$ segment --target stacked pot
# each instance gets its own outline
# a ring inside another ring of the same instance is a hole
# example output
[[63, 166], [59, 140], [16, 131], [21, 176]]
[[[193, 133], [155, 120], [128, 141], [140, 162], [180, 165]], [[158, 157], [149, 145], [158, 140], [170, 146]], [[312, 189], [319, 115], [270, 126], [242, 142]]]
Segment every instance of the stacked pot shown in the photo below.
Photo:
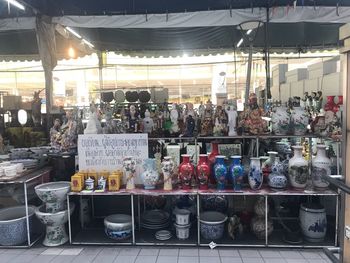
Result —
[[174, 225], [176, 230], [176, 234], [177, 238], [181, 240], [185, 240], [189, 238], [190, 230], [191, 226], [190, 217], [191, 213], [189, 210], [185, 209], [175, 209], [174, 212], [176, 219], [176, 221]]

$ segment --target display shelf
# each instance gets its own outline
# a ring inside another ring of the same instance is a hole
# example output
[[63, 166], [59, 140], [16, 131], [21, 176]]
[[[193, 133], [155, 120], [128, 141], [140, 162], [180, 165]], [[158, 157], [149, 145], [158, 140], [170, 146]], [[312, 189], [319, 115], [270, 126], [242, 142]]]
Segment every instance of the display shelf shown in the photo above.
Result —
[[[216, 243], [217, 246], [231, 246], [250, 247], [262, 247], [266, 246], [265, 241], [265, 239], [261, 240], [257, 239], [255, 235], [253, 233], [249, 232], [245, 233], [234, 241], [225, 231], [223, 238], [222, 238], [218, 240], [211, 240], [203, 239], [201, 236], [200, 241], [200, 246], [208, 246], [212, 241]], [[227, 227], [225, 227], [226, 231]]]
[[88, 229], [83, 229], [78, 232], [72, 237], [72, 241], [71, 244], [78, 245], [132, 245], [132, 239], [131, 237], [126, 240], [119, 241], [111, 239], [107, 237], [104, 231], [104, 228], [86, 228]]
[[176, 237], [176, 232], [175, 228], [171, 226], [165, 230], [169, 230], [172, 234], [172, 238], [168, 240], [164, 241], [160, 241], [155, 238], [155, 233], [159, 230], [150, 230], [141, 228], [141, 231], [138, 230], [134, 233], [136, 233], [136, 245], [158, 245], [169, 246], [173, 245], [180, 246], [194, 246], [198, 245], [197, 223], [193, 223], [190, 232], [189, 238], [185, 240], [181, 240]]
[[121, 195], [119, 196], [125, 195], [127, 196], [132, 194], [133, 193], [129, 190], [123, 189], [118, 190], [120, 191], [114, 191], [96, 192], [82, 192], [84, 191], [78, 192], [69, 192], [68, 195], [73, 196], [104, 196]]
[[131, 191], [134, 195], [156, 196], [173, 195], [197, 195], [198, 191], [197, 189], [192, 189], [186, 190], [180, 189], [176, 189], [168, 191], [161, 189], [148, 190], [140, 188], [138, 188]]
[[28, 183], [32, 181], [42, 177], [50, 172], [53, 169], [50, 167], [43, 167], [45, 168], [37, 169], [38, 170], [34, 169], [29, 170], [23, 174], [24, 175], [20, 177], [10, 181], [0, 181], [0, 185], [2, 185], [7, 184], [5, 185], [14, 184], [23, 184]]

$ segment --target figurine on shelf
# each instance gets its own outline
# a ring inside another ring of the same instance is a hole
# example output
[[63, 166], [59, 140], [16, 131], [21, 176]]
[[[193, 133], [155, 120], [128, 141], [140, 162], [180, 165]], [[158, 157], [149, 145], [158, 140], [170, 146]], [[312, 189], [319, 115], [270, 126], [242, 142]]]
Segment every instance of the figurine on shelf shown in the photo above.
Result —
[[174, 105], [173, 103], [172, 108], [172, 109], [170, 113], [171, 125], [172, 123], [171, 129], [171, 133], [174, 134], [179, 132], [178, 122], [179, 114], [175, 103]]
[[75, 149], [77, 146], [77, 140], [78, 136], [77, 131], [77, 124], [73, 117], [72, 111], [67, 111], [66, 114], [66, 121], [62, 126], [59, 135], [57, 139], [57, 142], [59, 146], [59, 150], [62, 151], [67, 151]]
[[237, 134], [236, 130], [237, 120], [237, 116], [238, 116], [237, 112], [234, 108], [233, 106], [229, 106], [225, 109], [228, 117], [228, 136], [236, 136]]
[[185, 130], [184, 136], [189, 137], [193, 137], [194, 132], [195, 128], [195, 121], [193, 117], [191, 116], [193, 115], [188, 115], [186, 119], [186, 132]]
[[216, 136], [222, 136], [226, 134], [227, 134], [227, 118], [226, 114], [221, 105], [218, 105], [216, 108], [214, 117], [215, 121], [214, 134]]
[[261, 118], [265, 115], [263, 109], [259, 107], [257, 101], [257, 97], [255, 93], [251, 93], [249, 97], [249, 99], [248, 104], [246, 108], [240, 116], [239, 126], [243, 131], [244, 133], [248, 133], [256, 135], [256, 134], [260, 134], [268, 132], [267, 131], [267, 125], [266, 121]]
[[116, 133], [115, 124], [112, 117], [113, 113], [113, 110], [109, 103], [107, 103], [103, 108], [104, 116], [105, 114], [106, 123], [104, 127], [103, 128], [103, 133], [106, 134], [111, 134]]
[[322, 108], [323, 98], [322, 91], [318, 91], [316, 97], [316, 111], [319, 112], [320, 112], [321, 108]]
[[213, 106], [210, 100], [208, 100], [208, 102], [206, 104], [205, 109], [201, 122], [201, 135], [204, 136], [211, 136], [213, 133]]
[[186, 105], [186, 109], [184, 115], [184, 122], [187, 123], [187, 118], [190, 116], [192, 116], [193, 119], [196, 119], [197, 117], [197, 116], [192, 103], [187, 103]]
[[148, 109], [145, 112], [145, 118], [143, 120], [143, 132], [146, 133], [151, 134], [153, 131], [154, 127], [154, 123], [152, 118], [150, 117], [151, 115]]
[[40, 93], [45, 89], [39, 91], [35, 91], [34, 93], [33, 100], [31, 104], [32, 113], [32, 117], [33, 121], [35, 127], [40, 127], [41, 125], [41, 108], [42, 100], [40, 97]]
[[129, 132], [134, 133], [138, 132], [138, 119], [139, 121], [138, 113], [135, 106], [134, 105], [130, 105], [129, 109], [128, 124]]
[[59, 148], [58, 138], [60, 137], [61, 121], [59, 119], [55, 119], [54, 122], [53, 126], [50, 130], [50, 140], [51, 146], [55, 148]]
[[84, 131], [84, 134], [101, 134], [102, 132], [102, 127], [100, 122], [98, 118], [98, 111], [94, 103], [91, 103], [90, 108], [90, 113], [89, 120], [86, 127]]

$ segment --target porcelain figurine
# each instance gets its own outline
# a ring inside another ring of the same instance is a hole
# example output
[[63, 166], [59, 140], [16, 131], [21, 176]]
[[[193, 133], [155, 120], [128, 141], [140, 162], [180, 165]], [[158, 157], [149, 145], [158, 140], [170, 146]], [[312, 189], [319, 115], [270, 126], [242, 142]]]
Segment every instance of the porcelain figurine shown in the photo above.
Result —
[[235, 216], [230, 217], [228, 221], [228, 233], [232, 240], [235, 240], [240, 237], [243, 233], [243, 226], [241, 222], [240, 223], [240, 219], [237, 215], [233, 215]]
[[116, 126], [114, 121], [112, 117], [113, 113], [113, 109], [108, 102], [103, 108], [103, 112], [105, 117], [106, 122], [104, 127], [102, 129], [103, 134], [111, 134], [116, 133]]
[[236, 191], [240, 191], [242, 190], [243, 176], [244, 172], [243, 167], [241, 164], [241, 156], [231, 156], [232, 163], [229, 169], [233, 184], [233, 189]]
[[143, 132], [146, 133], [151, 134], [153, 132], [154, 126], [154, 122], [148, 109], [145, 112], [145, 118], [143, 120]]
[[187, 103], [186, 105], [186, 109], [184, 113], [184, 122], [187, 123], [187, 118], [190, 116], [194, 119], [198, 118], [197, 117], [197, 115], [195, 111], [192, 103]]
[[176, 104], [173, 104], [172, 106], [172, 110], [170, 111], [171, 127], [171, 133], [178, 133], [179, 131], [178, 121], [179, 115], [177, 108], [176, 109]]
[[135, 179], [136, 167], [136, 163], [134, 159], [132, 157], [128, 156], [129, 157], [125, 157], [123, 161], [123, 170], [124, 176], [126, 183], [126, 189], [129, 190], [135, 189]]
[[100, 122], [98, 118], [98, 110], [93, 102], [90, 106], [90, 114], [88, 122], [86, 127], [84, 131], [84, 134], [101, 134], [102, 132], [102, 127]]
[[307, 112], [303, 108], [299, 107], [294, 107], [291, 113], [291, 123], [294, 133], [294, 135], [305, 135], [307, 132], [309, 121], [309, 116]]
[[321, 177], [331, 175], [331, 169], [332, 161], [326, 155], [326, 145], [317, 145], [317, 153], [316, 157], [312, 159], [312, 174], [311, 174], [314, 187], [321, 189], [327, 188], [329, 185], [329, 183]]
[[195, 121], [193, 117], [191, 116], [193, 115], [189, 115], [188, 117], [187, 115], [186, 122], [186, 131], [184, 135], [187, 137], [193, 137], [194, 132], [195, 128]]
[[327, 220], [326, 211], [324, 207], [320, 204], [310, 203], [300, 205], [299, 218], [302, 232], [306, 240], [310, 242], [322, 242], [326, 236], [327, 228]]
[[216, 179], [217, 185], [217, 189], [220, 190], [224, 190], [225, 188], [227, 177], [227, 168], [225, 164], [225, 156], [219, 155], [217, 156], [216, 157], [216, 161], [214, 167], [214, 174]]
[[268, 186], [274, 190], [282, 190], [286, 188], [288, 184], [288, 180], [284, 173], [284, 168], [283, 163], [280, 162], [279, 157], [276, 157], [274, 162], [271, 167], [271, 172], [268, 176]]
[[208, 161], [208, 155], [206, 154], [200, 154], [199, 157], [199, 161], [196, 169], [197, 171], [197, 176], [199, 183], [199, 189], [202, 190], [207, 190], [208, 188], [208, 184], [211, 170]]
[[77, 132], [77, 123], [74, 119], [73, 112], [71, 111], [67, 111], [66, 114], [66, 122], [61, 126], [61, 130], [57, 139], [57, 143], [58, 142], [60, 146], [59, 150], [62, 151], [69, 151], [76, 148], [77, 146], [78, 133]]
[[271, 115], [272, 128], [272, 132], [277, 135], [286, 135], [289, 133], [290, 127], [290, 115], [287, 110], [287, 107], [283, 106], [275, 107]]
[[212, 101], [208, 101], [205, 106], [205, 110], [201, 121], [201, 136], [211, 136], [213, 133], [213, 106], [211, 102]]
[[182, 162], [179, 167], [179, 178], [181, 183], [182, 189], [186, 190], [191, 189], [191, 185], [194, 174], [194, 167], [190, 162], [190, 157], [192, 156], [185, 154], [182, 155]]
[[164, 185], [163, 189], [167, 191], [169, 191], [173, 189], [172, 186], [172, 180], [174, 172], [174, 163], [171, 156], [165, 156], [161, 164], [161, 169], [163, 174], [164, 180]]
[[238, 115], [236, 110], [235, 110], [233, 106], [229, 106], [226, 108], [226, 112], [228, 119], [228, 136], [236, 136], [237, 134], [237, 119]]
[[148, 190], [153, 189], [155, 189], [159, 179], [159, 174], [156, 170], [155, 161], [155, 159], [150, 158], [145, 160], [144, 159], [144, 164], [143, 166], [144, 170], [141, 174], [141, 178], [143, 182], [144, 186], [144, 188]]
[[59, 119], [55, 119], [53, 126], [50, 130], [50, 139], [51, 147], [55, 148], [59, 148], [60, 146], [59, 139], [61, 135], [60, 136], [61, 122]]
[[213, 134], [214, 132], [214, 136], [222, 136], [227, 134], [227, 125], [228, 121], [227, 118], [226, 113], [221, 105], [217, 105], [214, 116], [215, 124]]
[[253, 157], [249, 159], [251, 160], [250, 164], [250, 170], [248, 176], [248, 181], [250, 186], [252, 190], [259, 190], [261, 187], [263, 182], [263, 178], [261, 169], [260, 164], [260, 159], [258, 158]]
[[138, 132], [139, 127], [137, 126], [139, 125], [138, 122], [139, 120], [138, 113], [135, 106], [133, 105], [132, 104], [129, 108], [128, 122], [128, 126], [129, 132], [134, 133]]
[[292, 187], [297, 188], [301, 188], [301, 189], [305, 188], [308, 180], [309, 175], [309, 171], [308, 162], [304, 159], [302, 155], [302, 151], [303, 147], [301, 146], [293, 146], [294, 152], [294, 156], [289, 160], [289, 164], [288, 171], [289, 181]]

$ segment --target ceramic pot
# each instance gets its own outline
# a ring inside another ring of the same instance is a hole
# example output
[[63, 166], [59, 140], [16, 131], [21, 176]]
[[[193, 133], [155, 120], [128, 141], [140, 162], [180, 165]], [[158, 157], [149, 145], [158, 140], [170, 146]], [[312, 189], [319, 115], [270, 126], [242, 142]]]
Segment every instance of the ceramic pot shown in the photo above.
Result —
[[191, 184], [194, 173], [194, 167], [190, 162], [190, 155], [184, 154], [182, 156], [182, 162], [179, 167], [179, 178], [181, 182], [182, 188], [186, 190], [191, 189]]
[[123, 171], [126, 184], [126, 189], [129, 190], [135, 189], [135, 178], [136, 168], [136, 164], [135, 160], [132, 157], [128, 156], [130, 157], [125, 157], [123, 161]]
[[157, 160], [150, 158], [144, 161], [144, 172], [141, 173], [141, 178], [143, 182], [144, 186], [145, 189], [149, 190], [151, 189], [155, 189], [159, 179], [159, 175], [156, 169], [155, 161]]
[[334, 111], [334, 108], [337, 106], [334, 101], [335, 96], [327, 96], [327, 101], [324, 107], [324, 110], [327, 111]]
[[161, 169], [163, 174], [164, 180], [164, 185], [163, 189], [167, 191], [173, 190], [172, 189], [172, 178], [174, 170], [174, 163], [171, 156], [165, 156], [161, 164]]
[[243, 174], [244, 172], [243, 167], [241, 164], [241, 156], [231, 156], [232, 163], [229, 170], [233, 185], [233, 189], [236, 191], [238, 191], [242, 190]]
[[261, 188], [263, 182], [263, 178], [261, 169], [260, 164], [260, 159], [258, 158], [253, 157], [251, 158], [250, 159], [250, 170], [248, 176], [248, 181], [250, 186], [252, 190], [257, 190]]
[[319, 204], [307, 203], [309, 204], [301, 204], [299, 212], [299, 218], [302, 232], [306, 240], [310, 242], [322, 242], [326, 234], [327, 228], [327, 221], [325, 208]]
[[217, 157], [216, 155], [216, 162], [214, 166], [214, 172], [217, 183], [217, 189], [220, 190], [224, 190], [225, 188], [226, 181], [227, 177], [227, 168], [224, 162], [225, 160], [225, 156], [218, 155]]
[[[261, 217], [255, 216], [251, 221], [251, 230], [255, 235], [257, 238], [262, 240], [265, 239], [266, 233], [265, 217]], [[273, 224], [271, 220], [268, 220], [267, 224], [268, 228], [268, 229], [267, 233], [269, 237], [273, 231]]]
[[275, 163], [276, 157], [278, 154], [278, 152], [270, 151], [269, 150], [268, 155], [269, 155], [267, 160], [262, 164], [262, 167], [261, 167], [265, 183], [266, 182], [268, 181], [268, 177], [272, 171], [272, 165]]
[[301, 146], [293, 146], [294, 152], [294, 156], [289, 160], [288, 171], [289, 181], [292, 187], [297, 188], [301, 188], [301, 189], [305, 188], [308, 180], [309, 175], [309, 171], [308, 162], [304, 159], [302, 155], [302, 151], [303, 147]]
[[272, 113], [271, 116], [272, 128], [272, 132], [277, 135], [287, 135], [290, 129], [290, 115], [287, 111], [287, 107], [280, 106], [282, 107], [276, 107]]
[[199, 183], [199, 189], [202, 190], [207, 190], [208, 188], [208, 184], [210, 176], [210, 167], [208, 162], [208, 158], [207, 154], [200, 154], [199, 157], [199, 161], [196, 169], [197, 171], [197, 176]]
[[265, 214], [269, 212], [269, 206], [267, 206], [267, 210], [266, 212], [265, 202], [265, 198], [263, 196], [259, 196], [257, 200], [254, 205], [254, 213], [259, 217], [265, 217]]
[[[25, 206], [14, 206], [16, 207], [5, 208], [0, 210], [0, 229], [1, 233], [0, 238], [0, 245], [5, 246], [11, 246], [20, 245], [27, 241], [27, 228], [26, 213]], [[28, 209], [29, 224], [31, 228], [34, 211], [34, 207], [29, 206]]]
[[219, 156], [218, 143], [216, 142], [212, 142], [211, 145], [211, 151], [209, 155], [208, 154], [208, 159], [211, 171], [210, 176], [209, 183], [211, 184], [215, 184], [216, 182], [215, 176], [214, 173], [214, 165], [216, 161], [215, 158], [218, 154]]
[[274, 164], [272, 164], [272, 172], [269, 174], [268, 179], [268, 186], [275, 190], [281, 190], [286, 188], [288, 184], [288, 180], [284, 173], [284, 167], [283, 163], [280, 162], [279, 157], [276, 157], [275, 160]]
[[107, 216], [104, 220], [105, 232], [108, 237], [115, 240], [124, 240], [130, 238], [132, 233], [132, 222], [131, 217], [130, 215], [122, 214], [112, 214], [114, 215]]
[[307, 113], [303, 108], [299, 107], [294, 107], [293, 111], [292, 109], [291, 117], [292, 127], [294, 131], [294, 135], [305, 135], [307, 131], [307, 127], [309, 123], [309, 117]]
[[191, 212], [189, 210], [185, 209], [178, 209], [175, 211], [176, 223], [176, 224], [182, 226], [190, 224], [190, 218]]
[[207, 212], [203, 212], [200, 217], [200, 232], [203, 238], [209, 240], [215, 240], [219, 239], [223, 237], [225, 223], [227, 219], [227, 216], [221, 213], [213, 211], [209, 211]]
[[177, 238], [181, 240], [185, 240], [189, 238], [189, 236], [191, 224], [186, 225], [182, 225], [174, 224], [174, 225], [176, 229], [176, 234]]
[[316, 157], [312, 159], [312, 174], [311, 174], [314, 187], [319, 188], [327, 188], [330, 184], [321, 177], [326, 176], [327, 176], [331, 175], [331, 171], [332, 161], [326, 155], [326, 145], [317, 145], [317, 153]]

